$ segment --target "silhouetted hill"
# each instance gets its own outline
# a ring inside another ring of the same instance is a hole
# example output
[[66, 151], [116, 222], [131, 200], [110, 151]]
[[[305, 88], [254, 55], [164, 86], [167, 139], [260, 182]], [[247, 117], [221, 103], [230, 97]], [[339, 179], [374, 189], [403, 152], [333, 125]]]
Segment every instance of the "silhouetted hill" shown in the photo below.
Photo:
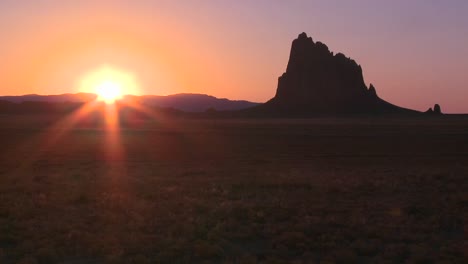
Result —
[[244, 109], [255, 106], [260, 104], [242, 100], [231, 100], [223, 98], [217, 98], [212, 96], [201, 94], [174, 94], [176, 95], [162, 96], [149, 95], [139, 96], [126, 96], [150, 106], [155, 106], [165, 108], [173, 108], [188, 112], [203, 112], [207, 110], [228, 111]]
[[0, 114], [29, 114], [52, 113], [68, 113], [76, 110], [85, 104], [84, 102], [72, 102], [68, 101], [66, 102], [59, 102], [37, 101], [31, 101], [13, 102], [4, 100], [0, 100]]
[[[230, 111], [244, 109], [258, 105], [258, 103], [240, 100], [239, 101], [222, 98], [217, 98], [212, 96], [201, 94], [174, 94], [176, 95], [161, 96], [149, 95], [139, 96], [127, 95], [126, 98], [130, 98], [152, 107], [167, 108], [172, 108], [188, 112], [203, 112], [209, 109], [220, 111]], [[36, 94], [17, 96], [0, 96], [0, 101], [4, 101], [4, 106], [9, 104], [6, 102], [16, 103], [20, 103], [25, 107], [27, 102], [28, 107], [33, 104], [38, 105], [38, 103], [85, 103], [96, 99], [96, 95], [89, 93], [78, 93], [76, 94], [48, 95], [34, 95]], [[41, 104], [41, 108], [47, 108], [45, 104]], [[7, 106], [11, 108], [12, 106]], [[16, 106], [20, 107], [21, 105]]]
[[302, 33], [292, 43], [289, 61], [285, 72], [279, 79], [275, 97], [263, 105], [253, 108], [251, 112], [279, 115], [301, 115], [344, 114], [376, 114], [380, 113], [399, 114], [419, 113], [418, 111], [402, 108], [385, 101], [378, 96], [375, 88], [372, 84], [367, 88], [364, 80], [361, 66], [341, 53], [333, 54], [326, 45], [320, 42], [314, 42], [306, 33]]
[[27, 102], [80, 102], [78, 103], [88, 102], [96, 99], [97, 95], [90, 93], [78, 93], [74, 94], [68, 93], [67, 94], [53, 95], [42, 95], [32, 94], [16, 96], [0, 96], [0, 100], [12, 102], [16, 103]]

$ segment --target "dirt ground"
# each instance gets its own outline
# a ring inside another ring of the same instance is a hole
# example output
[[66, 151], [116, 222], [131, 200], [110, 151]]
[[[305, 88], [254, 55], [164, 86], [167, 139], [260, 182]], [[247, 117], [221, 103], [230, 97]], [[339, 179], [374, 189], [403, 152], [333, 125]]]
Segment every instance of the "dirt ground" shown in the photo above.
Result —
[[422, 118], [398, 118], [218, 120], [165, 120], [141, 121], [127, 125], [73, 125], [59, 117], [35, 115], [2, 115], [0, 119], [0, 263], [331, 263], [465, 263], [468, 259], [468, 117]]

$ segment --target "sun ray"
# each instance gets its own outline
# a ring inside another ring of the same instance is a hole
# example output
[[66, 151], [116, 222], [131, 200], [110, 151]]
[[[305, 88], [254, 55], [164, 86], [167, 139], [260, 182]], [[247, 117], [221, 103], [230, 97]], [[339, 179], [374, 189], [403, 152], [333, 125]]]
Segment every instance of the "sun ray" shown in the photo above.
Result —
[[107, 104], [104, 108], [105, 136], [105, 146], [104, 146], [106, 154], [106, 160], [111, 161], [120, 161], [123, 157], [120, 134], [120, 128], [118, 112], [118, 106], [115, 104]]
[[125, 99], [121, 101], [122, 105], [129, 107], [132, 109], [136, 110], [139, 112], [144, 114], [154, 120], [158, 121], [162, 121], [166, 119], [163, 115], [159, 114], [153, 109], [149, 107], [134, 100]]
[[[51, 147], [55, 144], [67, 133], [84, 117], [94, 110], [95, 110], [97, 106], [97, 102], [93, 101], [84, 104], [84, 105], [70, 114], [65, 116], [64, 118], [58, 121], [50, 127], [46, 128], [40, 135], [23, 144], [25, 146], [31, 145], [35, 142], [40, 142], [39, 146], [36, 147], [34, 151], [32, 151], [27, 159], [23, 159], [17, 170], [18, 172], [30, 166], [36, 161]], [[19, 145], [18, 148], [22, 148]]]

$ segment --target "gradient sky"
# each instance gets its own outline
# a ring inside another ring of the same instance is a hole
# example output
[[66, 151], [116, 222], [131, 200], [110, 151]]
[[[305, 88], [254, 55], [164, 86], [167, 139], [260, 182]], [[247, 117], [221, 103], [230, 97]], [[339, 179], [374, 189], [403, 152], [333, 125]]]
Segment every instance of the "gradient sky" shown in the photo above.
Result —
[[240, 1], [207, 0], [167, 1], [117, 1], [1, 0], [0, 5], [0, 95], [39, 94], [56, 94], [80, 91], [79, 83], [83, 77], [105, 65], [133, 74], [138, 81], [141, 94], [206, 93], [214, 96], [263, 102], [274, 96], [278, 78], [286, 68], [291, 42], [301, 32], [306, 32], [316, 40], [326, 43], [332, 51], [345, 53], [362, 65], [366, 84], [373, 83], [382, 98], [400, 106], [423, 110], [438, 102], [446, 112], [468, 112], [468, 0], [437, 1], [433, 0], [341, 0], [278, 1], [272, 0]]

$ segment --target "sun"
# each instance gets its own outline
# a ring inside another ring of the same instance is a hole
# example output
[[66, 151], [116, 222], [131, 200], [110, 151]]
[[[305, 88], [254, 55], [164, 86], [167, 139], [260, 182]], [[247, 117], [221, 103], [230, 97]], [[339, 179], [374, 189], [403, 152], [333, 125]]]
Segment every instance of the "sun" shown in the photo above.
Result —
[[103, 66], [85, 75], [80, 81], [80, 90], [84, 92], [89, 92], [97, 94], [97, 100], [109, 103], [113, 103], [117, 100], [121, 99], [124, 95], [137, 93], [138, 87], [137, 82], [133, 74], [129, 72], [116, 69], [116, 68], [108, 66]]
[[117, 100], [122, 98], [123, 96], [121, 86], [122, 85], [118, 83], [111, 80], [104, 80], [104, 81], [96, 86], [95, 91], [96, 92], [98, 96], [97, 100], [103, 101], [107, 103], [113, 103]]

